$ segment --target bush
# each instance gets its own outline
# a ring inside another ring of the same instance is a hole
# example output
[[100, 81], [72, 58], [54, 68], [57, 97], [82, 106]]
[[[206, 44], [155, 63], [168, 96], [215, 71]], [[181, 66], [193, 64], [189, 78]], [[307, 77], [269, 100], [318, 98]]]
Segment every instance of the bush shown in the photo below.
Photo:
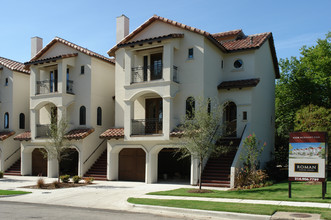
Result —
[[266, 182], [268, 176], [265, 171], [258, 169], [260, 170], [250, 170], [246, 168], [242, 168], [240, 169], [236, 169], [235, 178], [235, 187], [238, 188], [250, 189], [255, 188], [259, 188], [265, 186]]
[[45, 186], [45, 182], [43, 178], [39, 178], [37, 181], [37, 188], [41, 189], [42, 188]]
[[60, 188], [60, 183], [57, 181], [53, 181], [55, 182], [52, 182], [53, 187], [56, 188]]
[[76, 175], [75, 177], [74, 175], [72, 179], [74, 183], [79, 183], [79, 182], [82, 178], [80, 176]]
[[84, 179], [85, 183], [90, 184], [94, 181], [94, 178], [92, 177], [85, 177]]
[[69, 181], [70, 175], [62, 175], [61, 177], [60, 175], [60, 180], [64, 183], [68, 183]]
[[3, 171], [0, 171], [0, 178], [3, 178], [4, 174]]

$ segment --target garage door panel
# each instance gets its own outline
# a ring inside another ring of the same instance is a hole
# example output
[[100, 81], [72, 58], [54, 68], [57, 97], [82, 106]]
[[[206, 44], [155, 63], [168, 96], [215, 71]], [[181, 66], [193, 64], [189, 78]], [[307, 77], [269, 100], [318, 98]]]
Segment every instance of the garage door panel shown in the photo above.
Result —
[[142, 149], [138, 148], [128, 148], [122, 150], [119, 155], [119, 180], [140, 181], [144, 181], [145, 179], [145, 163], [146, 157], [145, 153]]

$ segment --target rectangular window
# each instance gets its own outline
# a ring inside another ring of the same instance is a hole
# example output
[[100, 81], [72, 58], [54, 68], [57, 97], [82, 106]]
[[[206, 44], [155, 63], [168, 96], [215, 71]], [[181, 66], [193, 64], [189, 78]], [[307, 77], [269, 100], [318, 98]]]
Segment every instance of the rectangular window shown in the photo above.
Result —
[[189, 48], [188, 51], [188, 59], [193, 59], [193, 48]]
[[85, 73], [85, 69], [84, 66], [85, 65], [81, 66], [81, 74], [84, 74]]
[[247, 112], [245, 110], [243, 113], [243, 120], [247, 120]]
[[5, 86], [8, 86], [9, 81], [7, 77], [5, 80]]

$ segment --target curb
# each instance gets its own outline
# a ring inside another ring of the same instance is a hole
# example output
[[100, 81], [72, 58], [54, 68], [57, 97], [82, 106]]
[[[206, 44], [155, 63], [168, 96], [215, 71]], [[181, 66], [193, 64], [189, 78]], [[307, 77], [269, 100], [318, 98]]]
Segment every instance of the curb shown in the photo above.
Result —
[[180, 208], [170, 207], [160, 206], [144, 205], [134, 204], [128, 203], [134, 208], [135, 208], [158, 211], [162, 210], [163, 211], [170, 212], [174, 214], [181, 215], [194, 215], [194, 216], [198, 215], [201, 217], [208, 217], [219, 218], [234, 219], [243, 220], [241, 219], [250, 220], [268, 220], [272, 217], [268, 215], [258, 215], [254, 214], [238, 213], [231, 212], [213, 211], [204, 210], [190, 209]]

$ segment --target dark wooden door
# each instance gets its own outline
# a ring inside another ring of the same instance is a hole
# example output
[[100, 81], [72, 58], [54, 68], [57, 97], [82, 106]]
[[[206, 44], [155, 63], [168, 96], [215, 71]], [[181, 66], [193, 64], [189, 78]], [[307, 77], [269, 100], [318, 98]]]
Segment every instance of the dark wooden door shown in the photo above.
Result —
[[225, 113], [226, 131], [226, 136], [235, 137], [236, 135], [236, 134], [237, 126], [236, 128], [237, 122], [237, 108], [235, 103], [231, 102], [226, 106]]
[[119, 154], [119, 180], [132, 181], [140, 181], [144, 182], [145, 180], [145, 170], [146, 156], [145, 151], [139, 148], [125, 148], [127, 149], [122, 149]]
[[[33, 150], [32, 155], [32, 175], [35, 176], [47, 176], [47, 160], [48, 159], [44, 158], [43, 154], [40, 150], [40, 149], [37, 148]], [[45, 151], [44, 149], [41, 150]]]
[[151, 74], [151, 80], [163, 79], [162, 78], [162, 53], [158, 53], [156, 54], [151, 54], [151, 68], [150, 66]]
[[145, 120], [146, 118], [145, 125], [145, 133], [148, 134], [157, 134], [162, 133], [162, 126], [163, 116], [162, 112], [163, 112], [162, 98], [154, 98], [152, 99], [146, 99], [145, 108]]

